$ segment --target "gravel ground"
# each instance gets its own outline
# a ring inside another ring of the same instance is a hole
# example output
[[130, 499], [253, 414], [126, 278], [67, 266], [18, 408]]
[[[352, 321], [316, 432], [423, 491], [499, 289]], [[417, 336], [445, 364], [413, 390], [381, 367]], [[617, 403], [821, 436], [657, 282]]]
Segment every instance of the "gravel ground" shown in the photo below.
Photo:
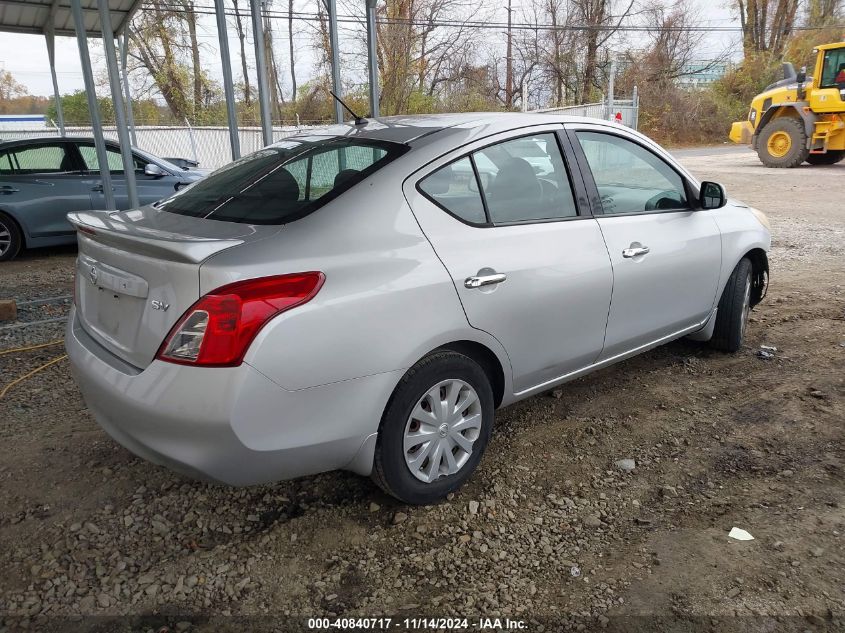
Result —
[[[523, 618], [529, 630], [654, 630], [662, 620], [667, 630], [816, 631], [845, 629], [843, 446], [845, 343], [845, 266], [841, 260], [845, 223], [840, 196], [831, 183], [845, 178], [845, 166], [766, 171], [751, 152], [712, 152], [682, 158], [697, 175], [724, 182], [730, 194], [768, 212], [774, 229], [770, 297], [753, 313], [747, 347], [734, 356], [721, 354], [689, 341], [676, 342], [500, 411], [489, 450], [471, 484], [443, 504], [427, 508], [406, 507], [385, 496], [370, 481], [343, 472], [265, 486], [237, 489], [190, 481], [136, 458], [115, 443], [92, 421], [63, 361], [11, 389], [0, 408], [0, 630], [287, 630], [304, 624], [283, 616], [464, 616], [477, 623], [479, 616]], [[73, 248], [31, 253], [1, 269], [0, 295], [24, 300], [70, 294]], [[64, 353], [56, 346], [0, 356], [0, 386]], [[22, 328], [0, 327], [0, 350], [61, 339], [62, 323]], [[62, 302], [21, 312], [24, 321], [60, 316], [68, 307]], [[756, 538], [742, 543], [726, 536], [735, 525]], [[774, 358], [760, 358], [761, 345], [775, 347]]]

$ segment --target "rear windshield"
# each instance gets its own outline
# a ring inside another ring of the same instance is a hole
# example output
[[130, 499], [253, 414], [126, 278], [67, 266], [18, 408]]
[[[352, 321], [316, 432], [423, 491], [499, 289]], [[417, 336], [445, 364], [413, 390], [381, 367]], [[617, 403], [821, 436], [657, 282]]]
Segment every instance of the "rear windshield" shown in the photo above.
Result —
[[337, 137], [304, 137], [286, 140], [258, 151], [230, 164], [157, 204], [158, 208], [171, 213], [230, 222], [257, 224], [282, 224], [298, 219], [322, 206], [406, 151], [408, 146], [394, 143]]

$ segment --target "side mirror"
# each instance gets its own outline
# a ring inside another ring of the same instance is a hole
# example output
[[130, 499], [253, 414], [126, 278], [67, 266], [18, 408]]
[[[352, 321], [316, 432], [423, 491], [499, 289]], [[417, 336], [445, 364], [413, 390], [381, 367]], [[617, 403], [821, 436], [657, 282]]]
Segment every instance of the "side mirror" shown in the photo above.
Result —
[[156, 178], [165, 176], [166, 174], [162, 168], [157, 165], [153, 163], [147, 163], [144, 168], [144, 174]]
[[727, 204], [727, 196], [724, 188], [721, 184], [713, 182], [706, 181], [701, 184], [699, 198], [699, 202], [701, 209], [716, 209], [721, 208]]

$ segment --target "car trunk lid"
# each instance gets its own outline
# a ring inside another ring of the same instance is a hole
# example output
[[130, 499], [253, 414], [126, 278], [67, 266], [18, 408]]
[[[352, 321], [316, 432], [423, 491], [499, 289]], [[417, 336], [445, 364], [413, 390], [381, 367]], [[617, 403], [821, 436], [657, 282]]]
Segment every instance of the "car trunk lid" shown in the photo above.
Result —
[[103, 346], [120, 358], [138, 368], [144, 368], [151, 362], [170, 329], [186, 310], [200, 297], [199, 270], [202, 262], [216, 253], [275, 234], [280, 230], [280, 226], [257, 226], [188, 217], [169, 213], [148, 206], [129, 211], [113, 212], [102, 211], [71, 213], [68, 218], [78, 231], [79, 250], [75, 290], [77, 314], [83, 328]]

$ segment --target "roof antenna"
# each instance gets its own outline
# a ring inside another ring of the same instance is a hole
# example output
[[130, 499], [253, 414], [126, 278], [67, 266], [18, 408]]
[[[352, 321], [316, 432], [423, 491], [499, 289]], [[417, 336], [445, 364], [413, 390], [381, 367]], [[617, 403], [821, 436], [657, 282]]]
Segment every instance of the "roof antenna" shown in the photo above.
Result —
[[366, 119], [358, 115], [339, 97], [331, 90], [328, 91], [334, 99], [341, 104], [342, 107], [353, 116], [355, 125], [363, 125], [367, 123]]

